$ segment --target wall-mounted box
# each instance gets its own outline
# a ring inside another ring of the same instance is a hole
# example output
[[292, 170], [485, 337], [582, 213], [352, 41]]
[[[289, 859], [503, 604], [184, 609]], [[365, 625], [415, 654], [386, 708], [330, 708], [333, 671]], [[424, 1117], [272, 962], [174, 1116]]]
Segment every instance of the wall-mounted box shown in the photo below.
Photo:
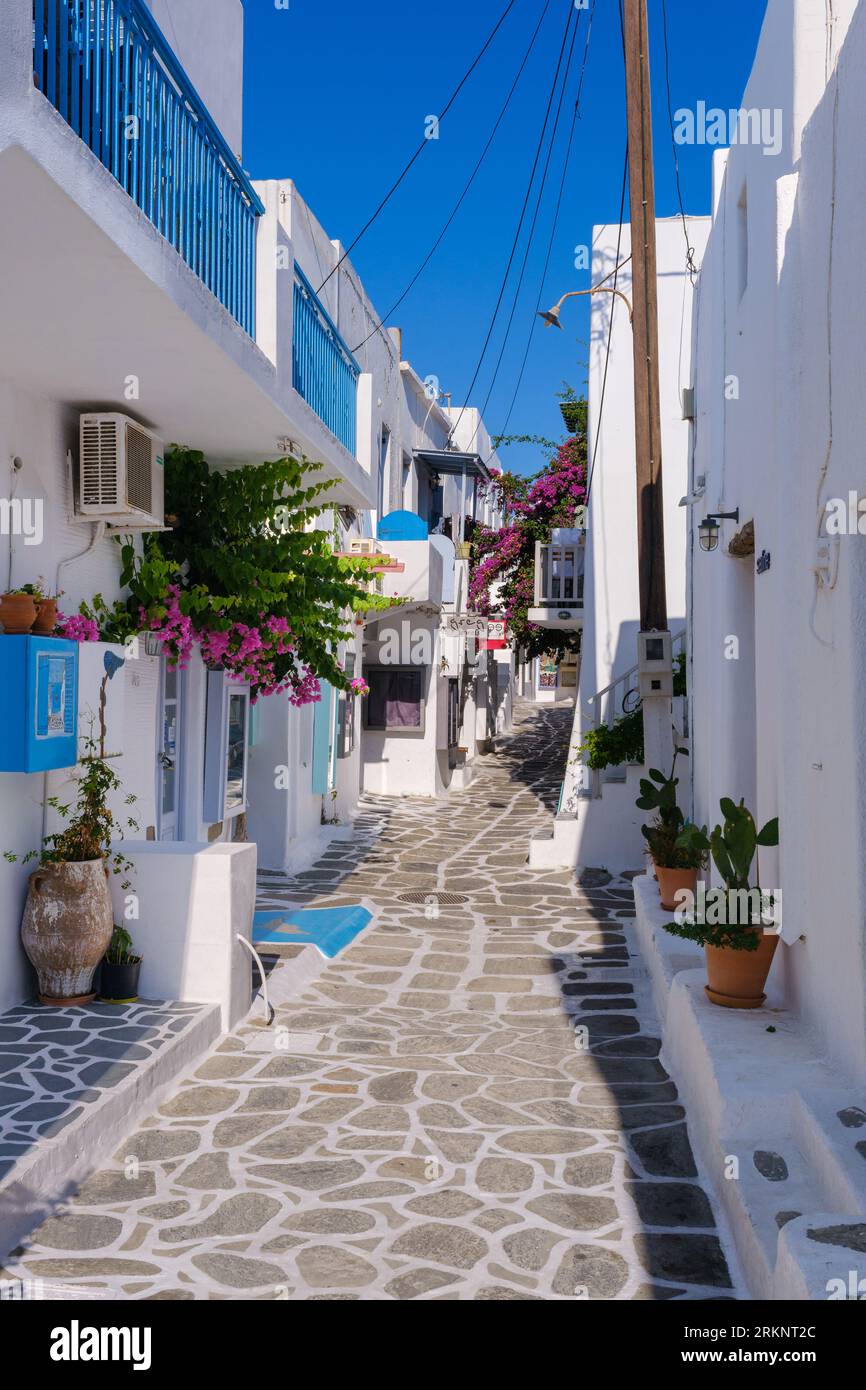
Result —
[[672, 638], [670, 631], [654, 631], [638, 633], [638, 661], [639, 691], [641, 698], [660, 697], [671, 698], [673, 694], [673, 671]]
[[2, 635], [0, 639], [0, 725], [3, 735], [0, 745], [0, 771], [29, 773], [74, 767], [77, 762], [78, 679], [78, 643], [50, 637]]

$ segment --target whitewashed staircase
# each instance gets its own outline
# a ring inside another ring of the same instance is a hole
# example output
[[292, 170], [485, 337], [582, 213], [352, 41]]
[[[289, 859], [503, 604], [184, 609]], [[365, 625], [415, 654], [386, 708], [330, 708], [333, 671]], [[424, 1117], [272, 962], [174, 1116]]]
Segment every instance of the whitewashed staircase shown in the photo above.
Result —
[[[579, 691], [575, 704], [574, 721], [559, 806], [550, 831], [540, 833], [531, 841], [529, 863], [532, 868], [566, 868], [603, 867], [615, 874], [643, 867], [645, 860], [645, 843], [640, 830], [646, 816], [636, 808], [640, 779], [647, 775], [643, 765], [633, 763], [611, 768], [602, 773], [593, 772], [582, 763], [577, 752], [589, 723], [596, 728], [621, 714], [626, 696], [635, 690], [638, 667], [634, 666], [605, 688], [585, 701], [585, 711], [581, 711]], [[681, 632], [673, 638], [674, 654], [684, 648], [685, 632]], [[679, 747], [689, 747], [684, 729], [678, 737]]]

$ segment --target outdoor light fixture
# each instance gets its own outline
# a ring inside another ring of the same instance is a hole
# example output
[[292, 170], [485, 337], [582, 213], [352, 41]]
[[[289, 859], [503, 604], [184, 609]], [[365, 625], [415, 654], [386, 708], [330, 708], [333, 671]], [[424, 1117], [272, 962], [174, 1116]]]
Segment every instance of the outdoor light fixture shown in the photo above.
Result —
[[732, 512], [709, 514], [701, 521], [699, 528], [699, 540], [701, 549], [708, 553], [716, 550], [719, 542], [720, 522], [724, 520], [732, 520], [739, 523], [739, 508]]
[[633, 322], [633, 307], [626, 295], [620, 290], [612, 286], [599, 284], [589, 289], [569, 292], [562, 296], [558, 302], [547, 311], [539, 311], [538, 316], [542, 318], [546, 325], [562, 329], [560, 317], [560, 308], [567, 298], [602, 293], [612, 294], [623, 300], [628, 310], [630, 322]]

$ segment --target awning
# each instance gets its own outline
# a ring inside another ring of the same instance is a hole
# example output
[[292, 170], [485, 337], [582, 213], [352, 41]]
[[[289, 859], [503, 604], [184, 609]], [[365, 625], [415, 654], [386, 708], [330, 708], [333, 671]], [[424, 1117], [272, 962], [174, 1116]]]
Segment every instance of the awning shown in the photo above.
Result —
[[464, 453], [447, 450], [423, 450], [415, 449], [412, 456], [438, 474], [462, 476], [465, 470], [468, 477], [477, 477], [488, 483], [491, 481], [491, 474], [478, 453]]

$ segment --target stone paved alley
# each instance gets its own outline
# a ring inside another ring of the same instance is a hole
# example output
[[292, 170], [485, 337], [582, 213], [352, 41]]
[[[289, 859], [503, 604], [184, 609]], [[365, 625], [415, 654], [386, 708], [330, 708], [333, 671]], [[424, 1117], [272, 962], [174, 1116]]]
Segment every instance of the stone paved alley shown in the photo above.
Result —
[[[367, 901], [377, 914], [369, 930], [263, 1028], [259, 1008], [213, 1051], [66, 1206], [5, 1262], [8, 1271], [127, 1297], [458, 1300], [730, 1298], [735, 1295], [710, 1202], [698, 1179], [677, 1094], [658, 1059], [658, 1031], [629, 932], [632, 911], [630, 884], [527, 869], [528, 839], [551, 820], [570, 730], [572, 710], [522, 707], [514, 736], [485, 760], [470, 790], [441, 803], [366, 801], [355, 842], [334, 845], [316, 867], [292, 880], [263, 877], [263, 903]], [[589, 1030], [584, 1048], [575, 1027]]]

